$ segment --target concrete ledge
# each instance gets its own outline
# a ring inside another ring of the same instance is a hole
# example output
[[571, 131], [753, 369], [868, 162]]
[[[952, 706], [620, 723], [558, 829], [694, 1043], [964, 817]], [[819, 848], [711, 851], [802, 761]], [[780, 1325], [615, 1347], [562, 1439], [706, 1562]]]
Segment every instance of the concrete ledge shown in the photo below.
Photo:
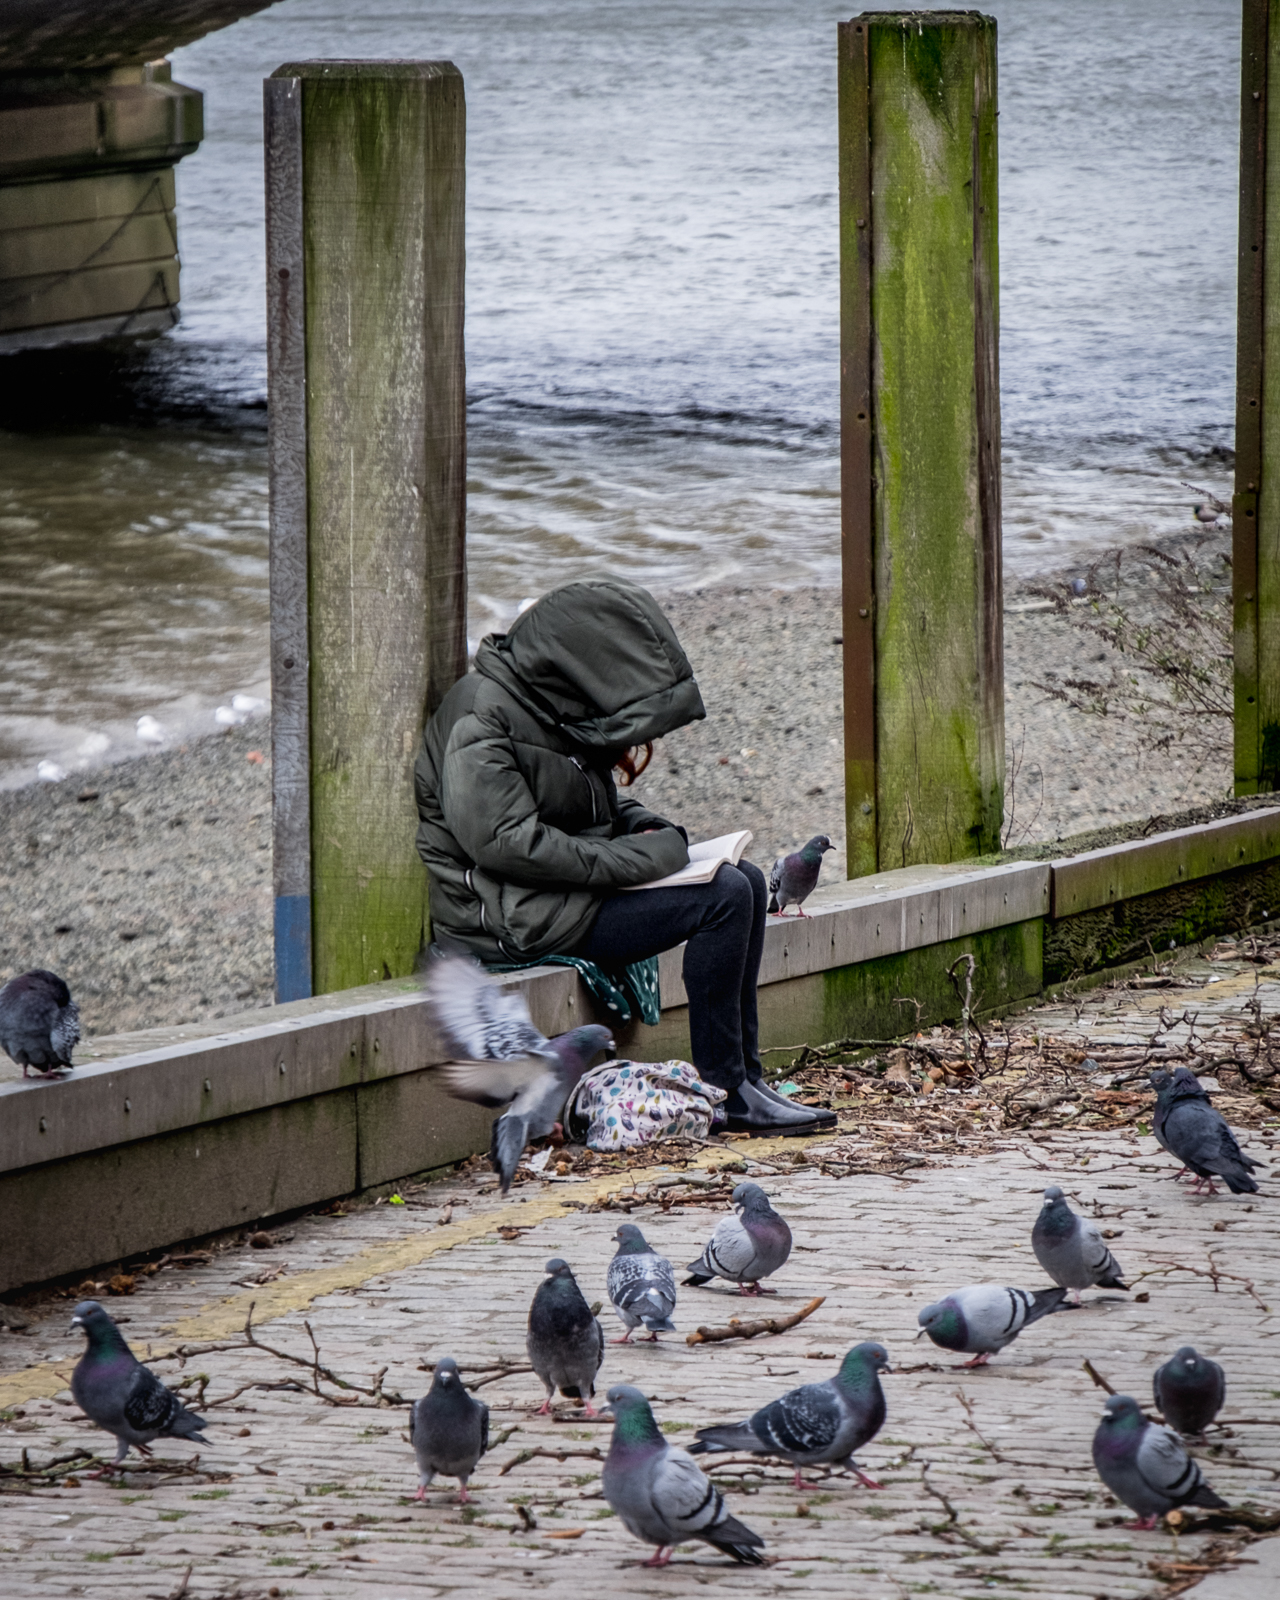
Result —
[[1280, 808], [1267, 808], [1195, 827], [1158, 834], [1147, 840], [1129, 842], [1053, 862], [1052, 917], [1058, 919], [1184, 883], [1280, 857]]
[[[449, 1164], [487, 1146], [491, 1114], [447, 1098], [433, 1070], [447, 1055], [429, 1023], [420, 983], [411, 979], [378, 984], [198, 1025], [88, 1041], [70, 1080], [0, 1083], [0, 1208], [24, 1222], [0, 1233], [0, 1291]], [[770, 919], [759, 988], [762, 1046], [784, 1052], [840, 1036], [893, 1037], [922, 1023], [954, 1019], [960, 1007], [946, 970], [959, 954], [976, 958], [975, 1008], [990, 1013], [1033, 998], [1047, 983], [1116, 963], [1154, 930], [1176, 927], [1178, 942], [1241, 926], [1280, 904], [1280, 808], [1053, 862], [909, 868], [827, 888], [811, 897], [808, 919]], [[677, 948], [660, 958], [663, 1016], [656, 1029], [633, 1024], [618, 1034], [621, 1050], [643, 1060], [689, 1055], [687, 1008]], [[593, 1016], [591, 999], [575, 971], [545, 966], [505, 980], [525, 992], [537, 1025], [551, 1035]]]

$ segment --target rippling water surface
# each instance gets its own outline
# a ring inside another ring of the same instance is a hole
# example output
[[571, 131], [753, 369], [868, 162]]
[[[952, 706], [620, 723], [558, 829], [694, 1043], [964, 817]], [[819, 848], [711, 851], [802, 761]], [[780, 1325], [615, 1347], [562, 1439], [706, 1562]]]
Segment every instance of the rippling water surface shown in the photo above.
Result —
[[[574, 575], [608, 568], [661, 588], [739, 580], [789, 584], [838, 580], [837, 301], [834, 26], [845, 10], [813, 0], [717, 0], [640, 6], [581, 0], [440, 6], [395, 0], [288, 0], [174, 55], [174, 76], [206, 92], [206, 141], [178, 170], [184, 324], [174, 337], [121, 356], [86, 352], [0, 363], [0, 781], [28, 781], [39, 758], [84, 759], [84, 740], [105, 733], [116, 753], [134, 749], [133, 719], [151, 711], [174, 733], [211, 726], [214, 705], [265, 680], [267, 614], [260, 80], [284, 60], [329, 56], [448, 57], [464, 72], [468, 104], [469, 550], [473, 635], [510, 617], [521, 598]], [[1179, 479], [1228, 488], [1232, 408], [1239, 20], [1236, 0], [1008, 0], [988, 6], [1000, 18], [1001, 288], [1006, 568], [1015, 575], [1046, 569], [1188, 525], [1190, 498]]]

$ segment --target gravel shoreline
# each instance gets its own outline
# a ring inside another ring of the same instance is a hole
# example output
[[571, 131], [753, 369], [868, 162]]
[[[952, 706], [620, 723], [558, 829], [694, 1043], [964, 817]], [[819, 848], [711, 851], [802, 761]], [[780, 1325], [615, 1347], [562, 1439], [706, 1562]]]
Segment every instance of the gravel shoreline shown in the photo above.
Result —
[[[0, 982], [35, 965], [63, 973], [80, 1004], [85, 1037], [214, 1018], [272, 1004], [270, 729], [264, 716], [242, 727], [65, 780], [0, 793], [0, 817], [9, 847], [0, 870]], [[756, 836], [749, 855], [762, 865], [820, 831], [843, 840], [839, 591], [830, 588], [782, 591], [721, 587], [662, 599], [698, 675], [709, 717], [663, 740], [634, 793], [702, 838], [748, 826]], [[1144, 751], [1135, 727], [1071, 711], [1034, 686], [1049, 671], [1065, 676], [1105, 669], [1106, 650], [1027, 592], [1010, 594], [1005, 620], [1007, 744], [1016, 812], [1007, 843], [1032, 847], [1124, 821], [1221, 803], [1231, 788], [1230, 768], [1194, 770], [1175, 752]], [[838, 880], [845, 868], [842, 848], [825, 864], [823, 882]]]

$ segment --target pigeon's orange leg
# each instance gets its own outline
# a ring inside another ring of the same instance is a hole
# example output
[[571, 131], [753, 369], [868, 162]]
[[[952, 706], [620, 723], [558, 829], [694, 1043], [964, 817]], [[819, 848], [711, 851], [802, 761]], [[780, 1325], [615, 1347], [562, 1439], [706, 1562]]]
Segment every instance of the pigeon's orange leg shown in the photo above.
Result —
[[663, 1567], [670, 1563], [673, 1553], [674, 1547], [660, 1547], [652, 1557], [640, 1564], [642, 1567], [649, 1568]]

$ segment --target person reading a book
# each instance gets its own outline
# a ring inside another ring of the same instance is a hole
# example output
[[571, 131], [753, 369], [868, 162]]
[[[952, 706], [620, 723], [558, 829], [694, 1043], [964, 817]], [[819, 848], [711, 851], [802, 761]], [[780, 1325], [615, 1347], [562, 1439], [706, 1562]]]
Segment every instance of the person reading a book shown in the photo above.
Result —
[[651, 755], [653, 740], [706, 715], [691, 667], [667, 618], [647, 590], [618, 579], [590, 579], [555, 588], [517, 618], [508, 632], [482, 640], [472, 671], [452, 687], [426, 726], [415, 770], [419, 853], [429, 870], [433, 936], [445, 948], [468, 950], [485, 963], [520, 963], [555, 954], [581, 956], [612, 972], [683, 943], [693, 1063], [704, 1080], [726, 1090], [730, 1128], [762, 1132], [814, 1131], [822, 1115], [789, 1102], [764, 1085], [758, 1048], [756, 989], [766, 921], [766, 886], [760, 869], [738, 857], [750, 834], [734, 835], [692, 864], [685, 830], [652, 812], [626, 792]]

